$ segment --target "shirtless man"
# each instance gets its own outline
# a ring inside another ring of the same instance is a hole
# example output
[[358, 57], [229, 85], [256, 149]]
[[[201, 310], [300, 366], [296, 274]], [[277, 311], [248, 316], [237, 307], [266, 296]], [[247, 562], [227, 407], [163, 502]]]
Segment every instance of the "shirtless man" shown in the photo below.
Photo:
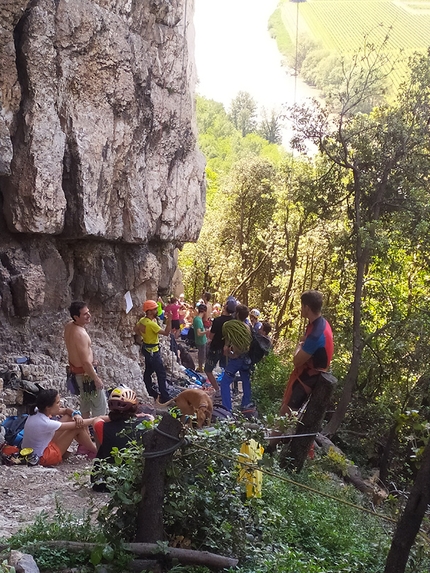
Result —
[[103, 382], [98, 375], [94, 367], [93, 352], [91, 346], [91, 340], [85, 328], [91, 321], [91, 315], [85, 302], [80, 301], [76, 301], [71, 304], [69, 310], [72, 320], [65, 326], [64, 337], [68, 353], [70, 372], [75, 375], [80, 392], [80, 399], [82, 415], [83, 418], [102, 416], [106, 414], [107, 402]]

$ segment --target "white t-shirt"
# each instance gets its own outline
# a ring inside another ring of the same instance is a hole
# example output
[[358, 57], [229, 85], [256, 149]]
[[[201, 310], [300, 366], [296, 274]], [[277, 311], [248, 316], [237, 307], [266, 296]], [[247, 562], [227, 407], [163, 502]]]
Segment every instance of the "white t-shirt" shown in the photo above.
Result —
[[55, 433], [61, 426], [61, 422], [51, 419], [40, 411], [35, 414], [28, 417], [24, 427], [24, 434], [21, 448], [32, 448], [35, 453], [40, 457], [42, 457], [44, 451], [52, 439]]

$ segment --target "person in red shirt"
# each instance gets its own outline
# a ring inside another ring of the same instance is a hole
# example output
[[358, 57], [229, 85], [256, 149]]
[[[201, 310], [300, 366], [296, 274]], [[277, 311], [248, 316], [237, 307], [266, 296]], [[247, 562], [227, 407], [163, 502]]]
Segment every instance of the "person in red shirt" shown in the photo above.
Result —
[[165, 313], [170, 313], [172, 318], [171, 323], [171, 329], [174, 334], [179, 333], [180, 329], [180, 317], [179, 312], [184, 306], [179, 302], [177, 298], [173, 297], [170, 300], [168, 305], [166, 305], [164, 309]]
[[294, 369], [291, 374], [284, 393], [280, 415], [284, 415], [292, 410], [299, 410], [307, 399], [316, 383], [320, 372], [328, 371], [333, 355], [333, 336], [331, 326], [321, 313], [323, 298], [321, 292], [314, 290], [309, 290], [302, 293], [301, 298], [301, 316], [308, 320], [305, 334], [297, 345], [293, 360]]

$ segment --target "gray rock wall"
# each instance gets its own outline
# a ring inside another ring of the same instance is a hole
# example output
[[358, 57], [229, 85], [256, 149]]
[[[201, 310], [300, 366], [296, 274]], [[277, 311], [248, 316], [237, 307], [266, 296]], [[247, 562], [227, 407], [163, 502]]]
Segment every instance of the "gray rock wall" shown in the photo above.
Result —
[[[204, 159], [197, 149], [194, 111], [193, 0], [2, 0], [0, 7], [0, 249], [0, 352], [8, 355], [38, 352], [65, 360], [61, 336], [67, 317], [66, 309], [72, 299], [86, 299], [94, 316], [93, 343], [106, 350], [106, 363], [119, 361], [117, 372], [137, 356], [131, 329], [139, 314], [141, 302], [161, 289], [167, 292], [176, 266], [175, 251], [183, 242], [196, 240], [201, 226], [205, 200]], [[130, 290], [135, 308], [126, 316], [124, 294]]]

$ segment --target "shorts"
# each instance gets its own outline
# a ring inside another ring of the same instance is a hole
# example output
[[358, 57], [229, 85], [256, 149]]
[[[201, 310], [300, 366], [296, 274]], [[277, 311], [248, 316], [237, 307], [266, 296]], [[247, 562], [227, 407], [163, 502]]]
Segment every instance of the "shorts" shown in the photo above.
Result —
[[180, 323], [179, 319], [172, 319], [171, 324], [171, 325], [172, 330], [179, 330], [180, 328]]
[[43, 466], [51, 466], [60, 464], [62, 461], [62, 454], [58, 446], [52, 440], [45, 449], [42, 456], [39, 461], [39, 464]]
[[90, 412], [92, 418], [93, 417], [102, 416], [106, 414], [107, 408], [107, 401], [104, 389], [98, 389], [94, 392], [88, 393], [83, 390], [84, 375], [80, 374], [75, 374], [80, 391], [80, 408], [83, 413]]
[[198, 361], [199, 365], [204, 365], [205, 363], [206, 357], [206, 353], [207, 347], [206, 349], [206, 344], [202, 345], [197, 345]]
[[209, 346], [207, 353], [204, 371], [209, 373], [213, 371], [217, 364], [217, 363], [222, 361], [224, 355], [223, 353], [223, 349], [212, 350]]

